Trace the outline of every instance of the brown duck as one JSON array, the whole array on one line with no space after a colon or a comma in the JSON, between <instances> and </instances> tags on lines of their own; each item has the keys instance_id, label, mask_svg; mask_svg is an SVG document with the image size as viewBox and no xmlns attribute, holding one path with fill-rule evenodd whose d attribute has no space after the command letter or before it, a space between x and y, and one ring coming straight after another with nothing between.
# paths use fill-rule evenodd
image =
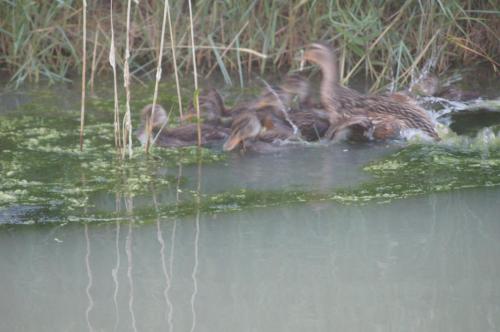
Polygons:
<instances>
[{"instance_id":1,"label":"brown duck","mask_svg":"<svg viewBox=\"0 0 500 332\"><path fill-rule=\"evenodd\" d=\"M146 144L147 136L146 126L149 122L153 113L152 123L152 140L155 145L163 147L178 147L193 146L197 145L197 124L189 124L174 128L165 128L168 121L168 117L166 112L162 106L157 104L154 113L152 112L154 105L148 105L143 108L141 112L141 125L137 133L137 137L142 144ZM204 146L221 143L230 136L230 129L215 125L202 123L201 126L201 144Z\"/></svg>"},{"instance_id":2,"label":"brown duck","mask_svg":"<svg viewBox=\"0 0 500 332\"><path fill-rule=\"evenodd\" d=\"M233 118L231 129L231 134L223 146L223 150L230 151L240 146L245 150L252 150L259 152L274 151L272 144L279 140L285 140L293 136L293 130L289 127L282 124L280 120L275 117L271 112L262 110L249 110L238 113Z\"/></svg>"},{"instance_id":3,"label":"brown duck","mask_svg":"<svg viewBox=\"0 0 500 332\"><path fill-rule=\"evenodd\" d=\"M329 115L319 106L313 103L310 91L310 85L308 81L299 75L287 75L281 84L272 91L268 91L259 98L257 106L263 109L269 109L275 117L273 123L289 127L293 130L297 128L299 136L308 141L314 141L320 139L325 133L329 127Z\"/></svg>"},{"instance_id":4,"label":"brown duck","mask_svg":"<svg viewBox=\"0 0 500 332\"><path fill-rule=\"evenodd\" d=\"M229 110L225 107L223 99L218 91L214 88L210 88L201 91L198 97L199 108L200 110L200 116L203 120L204 123L214 125L225 125L231 122L229 118L230 114ZM180 119L183 121L188 120L196 117L196 109L192 100L189 105L188 110L185 115Z\"/></svg>"},{"instance_id":5,"label":"brown duck","mask_svg":"<svg viewBox=\"0 0 500 332\"><path fill-rule=\"evenodd\" d=\"M323 106L330 113L332 128L328 131L332 134L338 133L338 128L344 121L359 120L358 126L363 127L363 122L372 124L366 129L365 136L370 136L377 140L396 139L401 138L404 130L409 129L417 129L434 139L439 139L432 120L426 112L414 103L402 102L400 97L376 96L364 95L351 89L342 86L338 83L336 63L333 51L328 46L318 43L310 44L304 55L305 59L320 66L323 77L320 89L320 96Z\"/></svg>"}]
</instances>

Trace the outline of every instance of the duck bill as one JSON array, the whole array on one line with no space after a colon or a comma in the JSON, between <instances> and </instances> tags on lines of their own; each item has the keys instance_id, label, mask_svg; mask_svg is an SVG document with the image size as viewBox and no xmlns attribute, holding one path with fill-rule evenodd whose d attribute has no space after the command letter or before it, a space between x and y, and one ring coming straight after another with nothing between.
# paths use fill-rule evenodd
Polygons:
<instances>
[{"instance_id":1,"label":"duck bill","mask_svg":"<svg viewBox=\"0 0 500 332\"><path fill-rule=\"evenodd\" d=\"M197 114L188 113L190 114L186 114L180 117L180 120L181 122L189 120L197 116L195 115Z\"/></svg>"}]
</instances>

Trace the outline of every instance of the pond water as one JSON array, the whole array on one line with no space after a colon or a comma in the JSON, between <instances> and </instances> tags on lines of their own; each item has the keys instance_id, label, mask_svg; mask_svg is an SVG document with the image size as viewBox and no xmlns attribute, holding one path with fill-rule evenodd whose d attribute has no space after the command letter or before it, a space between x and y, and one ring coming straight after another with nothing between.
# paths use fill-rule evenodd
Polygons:
<instances>
[{"instance_id":1,"label":"pond water","mask_svg":"<svg viewBox=\"0 0 500 332\"><path fill-rule=\"evenodd\" d=\"M0 107L0 331L242 331L339 331L392 330L417 331L492 331L500 329L500 208L500 142L498 113L485 109L465 113L435 105L454 132L445 133L441 143L333 144L298 145L280 153L261 155L190 149L174 151L155 150L147 157L137 145L133 160L120 161L113 151L112 104L106 84L99 88L99 96L89 102L84 153L78 150L79 88L67 85L52 87L37 86L2 93ZM133 97L134 109L151 102L148 87L137 89ZM498 99L499 78L486 79L485 97ZM175 94L165 93L160 102L166 106L176 100ZM162 91L175 91L169 83L162 84Z\"/></svg>"}]
</instances>

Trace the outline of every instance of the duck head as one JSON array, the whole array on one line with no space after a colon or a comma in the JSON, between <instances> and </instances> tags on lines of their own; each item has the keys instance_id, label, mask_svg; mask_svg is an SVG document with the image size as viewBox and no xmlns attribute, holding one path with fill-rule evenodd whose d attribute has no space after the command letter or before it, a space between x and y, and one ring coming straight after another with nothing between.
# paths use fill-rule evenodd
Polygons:
<instances>
[{"instance_id":1,"label":"duck head","mask_svg":"<svg viewBox=\"0 0 500 332\"><path fill-rule=\"evenodd\" d=\"M146 144L147 140L147 129L150 124L151 126L151 131L154 132L154 130L159 130L163 127L168 123L168 118L167 114L165 110L161 105L157 104L155 105L151 104L144 107L141 111L141 124L140 128L137 132L137 137L142 144Z\"/></svg>"},{"instance_id":2,"label":"duck head","mask_svg":"<svg viewBox=\"0 0 500 332\"><path fill-rule=\"evenodd\" d=\"M223 100L221 96L217 90L212 88L206 90L202 90L198 98L199 107L200 111L200 117L207 123L214 124L218 124L220 121L222 116L227 112L225 108ZM181 121L192 119L190 118L196 118L196 110L193 100L189 105L187 113L182 116Z\"/></svg>"},{"instance_id":3,"label":"duck head","mask_svg":"<svg viewBox=\"0 0 500 332\"><path fill-rule=\"evenodd\" d=\"M305 60L316 64L320 66L324 70L331 71L335 71L335 58L333 50L325 44L316 42L318 43L313 43L308 45L304 54L304 58Z\"/></svg>"}]
</instances>

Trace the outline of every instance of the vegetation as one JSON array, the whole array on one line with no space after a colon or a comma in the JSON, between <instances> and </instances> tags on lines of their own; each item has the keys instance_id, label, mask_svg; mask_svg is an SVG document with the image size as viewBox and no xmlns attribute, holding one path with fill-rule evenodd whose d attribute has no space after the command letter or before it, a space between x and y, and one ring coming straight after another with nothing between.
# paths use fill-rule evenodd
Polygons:
<instances>
[{"instance_id":1,"label":"vegetation","mask_svg":"<svg viewBox=\"0 0 500 332\"><path fill-rule=\"evenodd\" d=\"M373 162L363 168L371 177L350 187L316 189L307 185L270 190L248 189L204 193L198 186L202 175L194 176L195 169L213 163L218 167L229 167L225 159L227 155L213 150L193 148L177 149L152 149L148 155L137 145L133 150L133 156L124 161L114 151L113 101L107 96L93 100L87 118L86 135L83 152L78 147L78 132L74 130L78 122L78 109L62 110L55 97L58 91L42 95L37 91L31 104L25 104L9 114L3 116L0 122L0 139L2 151L0 166L4 175L0 180L0 209L14 215L8 222L28 223L35 222L58 222L100 220L114 220L126 217L123 211L112 212L101 203L127 198L134 202L134 216L140 216L140 220L157 213L170 217L194 216L200 213L221 213L254 208L309 202L335 202L341 204L364 204L368 202L384 202L418 195L462 189L500 186L500 136L495 134L500 127L485 128L466 136L443 132L443 140L435 144L422 144L415 142L387 157ZM149 88L139 95L140 89L135 90L132 107L150 100ZM161 207L153 209L151 204L156 194L161 200ZM159 89L167 89L163 83ZM177 96L170 96L174 102Z\"/></svg>"},{"instance_id":2,"label":"vegetation","mask_svg":"<svg viewBox=\"0 0 500 332\"><path fill-rule=\"evenodd\" d=\"M321 40L337 46L342 76L346 81L357 72L365 72L374 78L377 86L391 79L402 84L408 82L415 69L431 66L438 72L453 64L465 65L478 61L488 61L494 70L498 70L500 51L500 12L497 0L451 0L447 1L435 0L378 1L300 0L283 1L233 0L219 1L199 0L193 2L193 29L190 28L189 1L170 1L170 15L174 31L165 32L163 73L173 73L175 66L170 48L174 46L180 75L193 71L190 31L194 31L194 42L196 46L196 60L199 72L208 75L219 69L227 82L231 82L231 72L238 73L242 85L248 72L258 71L297 69L302 49L310 41ZM132 80L148 75L154 77L160 51L164 2L148 0L132 3L130 24L127 35L127 1L115 1L111 12L109 2L89 1L87 8L87 32L83 26L83 2L70 0L50 1L16 0L0 0L0 67L9 72L13 82L20 84L26 80L47 79L51 81L66 80L70 74L81 70L83 60L88 57L91 87L97 74L110 71L109 58L111 39L110 12L114 17L114 39L116 63L122 72L125 65L125 48L130 46L130 57L128 63ZM82 48L84 35L87 44L85 57Z\"/></svg>"}]
</instances>

